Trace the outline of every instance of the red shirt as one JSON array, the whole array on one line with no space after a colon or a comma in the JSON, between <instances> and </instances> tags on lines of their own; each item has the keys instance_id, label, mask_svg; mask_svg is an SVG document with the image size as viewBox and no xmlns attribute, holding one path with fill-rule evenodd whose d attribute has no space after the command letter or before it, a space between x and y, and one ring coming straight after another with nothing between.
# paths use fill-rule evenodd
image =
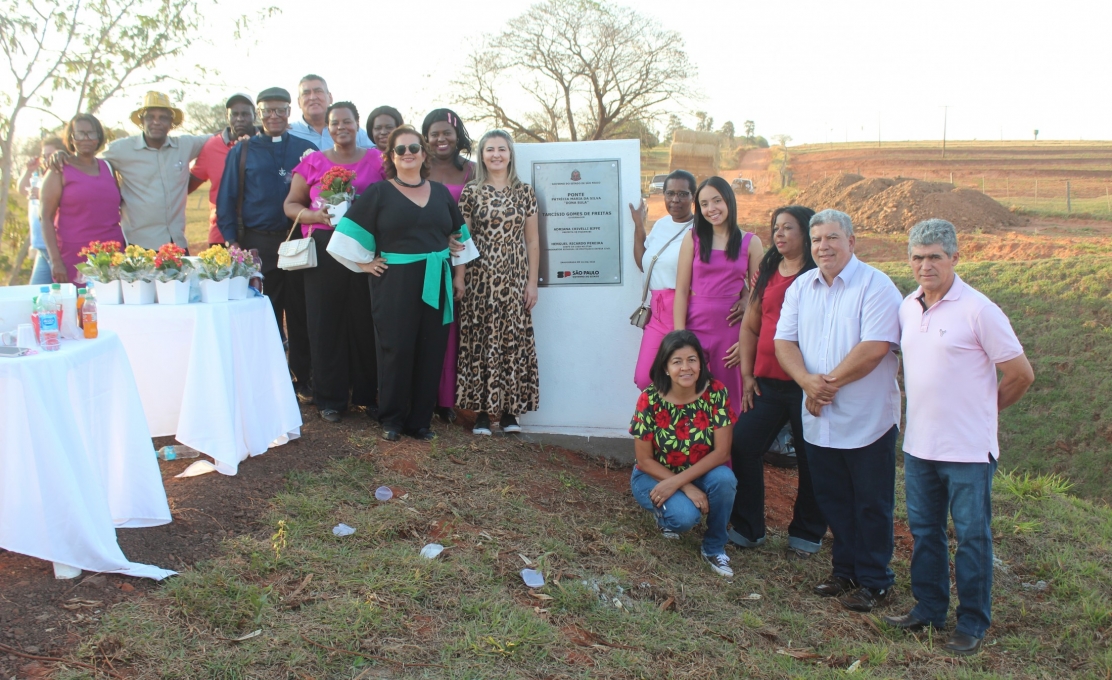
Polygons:
<instances>
[{"instance_id":1,"label":"red shirt","mask_svg":"<svg viewBox=\"0 0 1112 680\"><path fill-rule=\"evenodd\" d=\"M227 129L222 133L215 135L205 143L191 170L191 174L199 180L210 182L209 200L210 204L210 229L208 237L208 243L224 243L225 239L217 227L216 202L224 169L226 158L230 150L237 140L228 141L229 134Z\"/></svg>"},{"instance_id":2,"label":"red shirt","mask_svg":"<svg viewBox=\"0 0 1112 680\"><path fill-rule=\"evenodd\" d=\"M799 274L784 278L778 270L773 273L761 295L761 326L758 338L754 369L754 377L789 381L791 377L782 369L775 355L774 339L786 291Z\"/></svg>"}]
</instances>

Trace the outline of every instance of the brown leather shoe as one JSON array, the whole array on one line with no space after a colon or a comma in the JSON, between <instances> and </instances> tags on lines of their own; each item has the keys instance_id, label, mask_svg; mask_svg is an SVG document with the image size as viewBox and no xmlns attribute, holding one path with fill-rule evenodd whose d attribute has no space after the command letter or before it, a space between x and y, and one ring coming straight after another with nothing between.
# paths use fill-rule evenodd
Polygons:
<instances>
[{"instance_id":1,"label":"brown leather shoe","mask_svg":"<svg viewBox=\"0 0 1112 680\"><path fill-rule=\"evenodd\" d=\"M910 631L918 631L926 627L933 627L931 623L921 620L909 613L904 615L890 616L886 616L882 617L882 621L886 624L894 628Z\"/></svg>"},{"instance_id":2,"label":"brown leather shoe","mask_svg":"<svg viewBox=\"0 0 1112 680\"><path fill-rule=\"evenodd\" d=\"M816 594L826 597L836 597L855 589L857 585L853 580L838 576L832 575L829 579L815 586L813 590Z\"/></svg>"},{"instance_id":3,"label":"brown leather shoe","mask_svg":"<svg viewBox=\"0 0 1112 680\"><path fill-rule=\"evenodd\" d=\"M839 599L840 603L849 609L860 612L868 612L885 601L891 589L875 589L867 587L861 587Z\"/></svg>"},{"instance_id":4,"label":"brown leather shoe","mask_svg":"<svg viewBox=\"0 0 1112 680\"><path fill-rule=\"evenodd\" d=\"M965 656L974 655L980 652L984 638L977 638L962 632L955 631L947 642L943 646L944 650L953 654Z\"/></svg>"}]
</instances>

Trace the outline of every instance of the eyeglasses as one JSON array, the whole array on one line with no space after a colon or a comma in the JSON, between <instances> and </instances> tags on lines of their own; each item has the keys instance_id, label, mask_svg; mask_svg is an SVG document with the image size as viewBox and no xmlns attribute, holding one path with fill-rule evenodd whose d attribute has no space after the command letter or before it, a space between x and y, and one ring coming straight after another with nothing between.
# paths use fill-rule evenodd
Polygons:
<instances>
[{"instance_id":1,"label":"eyeglasses","mask_svg":"<svg viewBox=\"0 0 1112 680\"><path fill-rule=\"evenodd\" d=\"M422 146L418 143L412 143L408 145L399 145L394 148L395 155L405 155L407 148L410 154L416 154L422 150Z\"/></svg>"},{"instance_id":2,"label":"eyeglasses","mask_svg":"<svg viewBox=\"0 0 1112 680\"><path fill-rule=\"evenodd\" d=\"M685 191L675 192L677 191L669 191L664 193L665 200L690 200L692 196L691 192Z\"/></svg>"},{"instance_id":3,"label":"eyeglasses","mask_svg":"<svg viewBox=\"0 0 1112 680\"><path fill-rule=\"evenodd\" d=\"M74 140L84 141L100 139L95 131L85 132L87 131L75 131L71 134Z\"/></svg>"},{"instance_id":4,"label":"eyeglasses","mask_svg":"<svg viewBox=\"0 0 1112 680\"><path fill-rule=\"evenodd\" d=\"M272 108L266 107L258 107L258 113L261 118L266 118L272 115L282 117L289 115L291 107L287 106L277 107Z\"/></svg>"}]
</instances>

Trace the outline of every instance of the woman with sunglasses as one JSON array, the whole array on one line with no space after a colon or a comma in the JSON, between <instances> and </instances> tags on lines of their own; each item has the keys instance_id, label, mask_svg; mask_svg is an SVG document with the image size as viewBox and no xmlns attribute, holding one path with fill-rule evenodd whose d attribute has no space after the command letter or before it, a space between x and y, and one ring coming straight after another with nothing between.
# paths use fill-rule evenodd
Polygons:
<instances>
[{"instance_id":1,"label":"woman with sunglasses","mask_svg":"<svg viewBox=\"0 0 1112 680\"><path fill-rule=\"evenodd\" d=\"M352 188L357 196L382 178L382 157L377 148L366 149L356 146L360 114L351 102L336 102L329 107L326 115L333 148L309 154L294 168L290 191L285 204L285 215L301 223L301 237L312 237L318 254L318 266L302 270L312 369L313 399L323 420L332 423L339 423L350 402L366 408L370 417L377 418L377 369L367 275L350 271L330 257L322 257L335 233L326 204L319 196L322 190L321 179L335 166L355 172Z\"/></svg>"},{"instance_id":2,"label":"woman with sunglasses","mask_svg":"<svg viewBox=\"0 0 1112 680\"><path fill-rule=\"evenodd\" d=\"M77 276L76 265L84 260L78 253L92 241L114 241L123 244L125 240L121 227L121 198L116 179L106 161L96 158L96 153L105 146L105 133L101 123L92 114L80 114L72 119L65 128L64 143L71 156L61 170L51 169L46 173L41 191L41 213L42 233L51 266L53 281L59 283L74 282Z\"/></svg>"},{"instance_id":3,"label":"woman with sunglasses","mask_svg":"<svg viewBox=\"0 0 1112 680\"><path fill-rule=\"evenodd\" d=\"M399 441L401 433L426 442L436 438L431 425L455 301L463 297L465 265L450 266L451 235L461 231L464 242L470 238L455 199L443 185L429 180L429 153L426 141L410 126L400 126L391 133L383 166L387 181L378 183L362 194L340 222L328 252L348 268L371 273L371 307L374 316L380 374L379 415L387 441Z\"/></svg>"},{"instance_id":4,"label":"woman with sunglasses","mask_svg":"<svg viewBox=\"0 0 1112 680\"><path fill-rule=\"evenodd\" d=\"M465 185L475 176L475 163L462 157L471 154L472 142L462 121L454 111L444 108L432 110L425 118L422 125L422 133L427 141L430 150L429 167L429 179L445 186L457 204ZM445 423L455 420L454 410L456 395L458 342L459 332L457 323L453 321L449 330L449 337L438 395L436 411Z\"/></svg>"}]
</instances>

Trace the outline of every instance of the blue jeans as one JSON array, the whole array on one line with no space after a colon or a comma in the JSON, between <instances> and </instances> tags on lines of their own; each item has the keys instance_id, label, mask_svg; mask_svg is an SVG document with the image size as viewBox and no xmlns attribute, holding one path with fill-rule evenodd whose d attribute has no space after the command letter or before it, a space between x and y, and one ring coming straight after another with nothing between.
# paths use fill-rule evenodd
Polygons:
<instances>
[{"instance_id":1,"label":"blue jeans","mask_svg":"<svg viewBox=\"0 0 1112 680\"><path fill-rule=\"evenodd\" d=\"M736 480L732 470L722 464L691 482L706 494L708 501L707 527L702 546L703 553L712 556L724 553L727 539L726 531L735 496ZM662 529L680 533L690 530L700 521L702 514L682 490L678 491L659 507L654 506L650 498L651 491L659 482L636 467L631 476L631 491L639 505L653 513Z\"/></svg>"},{"instance_id":2,"label":"blue jeans","mask_svg":"<svg viewBox=\"0 0 1112 680\"><path fill-rule=\"evenodd\" d=\"M993 552L991 528L991 485L997 463L986 451L986 463L966 463L923 460L904 452L905 481L909 527L914 543L910 572L913 595L917 602L911 615L940 629L946 622L950 591L947 515L952 516L957 542L954 564L958 602L956 631L982 639L991 621L991 592L993 576Z\"/></svg>"},{"instance_id":3,"label":"blue jeans","mask_svg":"<svg viewBox=\"0 0 1112 680\"><path fill-rule=\"evenodd\" d=\"M35 248L32 252L37 253L30 279L30 285L48 285L53 283L51 264L46 250Z\"/></svg>"},{"instance_id":4,"label":"blue jeans","mask_svg":"<svg viewBox=\"0 0 1112 680\"><path fill-rule=\"evenodd\" d=\"M895 444L898 428L894 426L871 445L854 449L841 449L817 446L807 441L806 450L816 498L834 536L832 547L833 574L856 582L861 586L877 589L887 589L894 584L894 575L889 565L894 551L894 533L893 524L895 469Z\"/></svg>"},{"instance_id":5,"label":"blue jeans","mask_svg":"<svg viewBox=\"0 0 1112 680\"><path fill-rule=\"evenodd\" d=\"M802 407L803 391L795 382L764 378L757 378L761 396L755 396L753 409L739 414L732 442L732 463L738 486L731 517L733 531L750 544L756 544L766 536L765 515L764 456L786 422L790 422L797 452L798 468L798 489L793 511L793 519L788 528L789 547L809 553L819 552L827 526L814 495L811 472L803 447Z\"/></svg>"}]
</instances>

